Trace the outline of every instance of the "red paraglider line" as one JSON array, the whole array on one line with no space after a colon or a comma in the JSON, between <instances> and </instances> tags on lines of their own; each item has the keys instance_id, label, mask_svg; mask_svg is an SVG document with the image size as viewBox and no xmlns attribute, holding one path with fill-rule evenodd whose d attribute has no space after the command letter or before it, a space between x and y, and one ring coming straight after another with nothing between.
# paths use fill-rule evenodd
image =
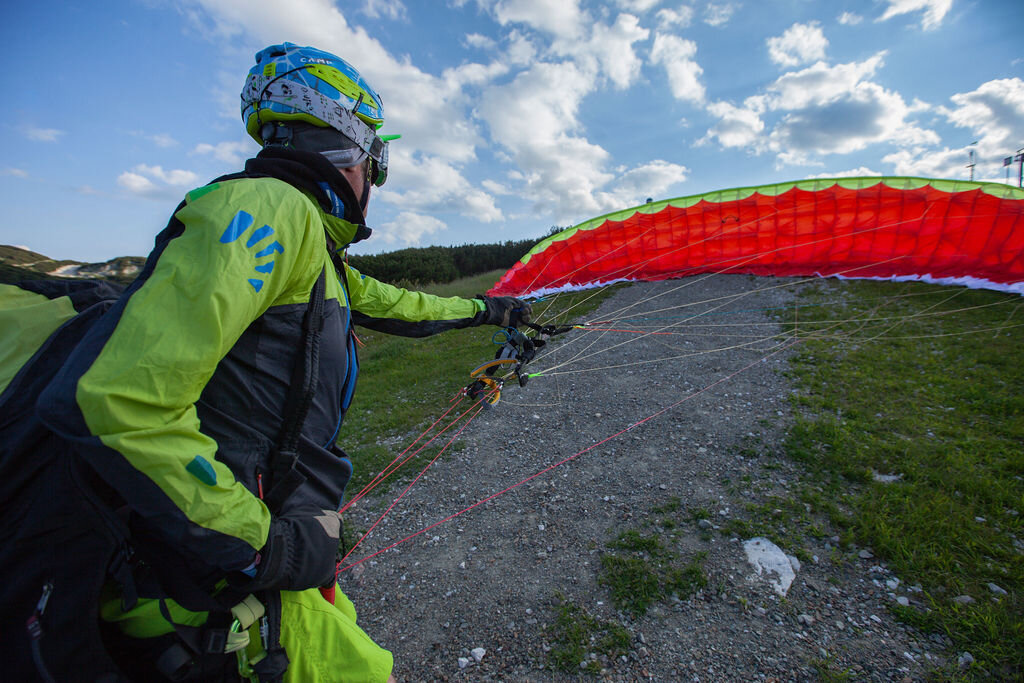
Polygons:
<instances>
[{"instance_id":1,"label":"red paraglider line","mask_svg":"<svg viewBox=\"0 0 1024 683\"><path fill-rule=\"evenodd\" d=\"M482 408L479 401L474 405L476 411L452 436L448 441L430 461L406 487L402 492L378 518L373 524L343 557L339 561L337 566L340 567L344 562L367 537L385 518L391 511L408 492L422 477L430 467L447 449L480 412Z\"/></svg>"},{"instance_id":2,"label":"red paraglider line","mask_svg":"<svg viewBox=\"0 0 1024 683\"><path fill-rule=\"evenodd\" d=\"M509 486L402 539L339 569L339 573L346 571L360 564L402 544L527 483L630 431L654 419L745 371L800 342L796 340L779 348L730 374L675 402L564 459L559 461L516 483ZM350 555L351 551L343 559Z\"/></svg>"},{"instance_id":3,"label":"red paraglider line","mask_svg":"<svg viewBox=\"0 0 1024 683\"><path fill-rule=\"evenodd\" d=\"M399 454L393 459L391 463L375 476L373 480L368 484L339 510L339 513L343 513L360 499L364 497L401 467L435 440L472 410L472 407L455 418L443 429L403 460L398 462L419 440L423 438L455 408L460 404L464 397L460 394L452 399L452 405Z\"/></svg>"}]
</instances>

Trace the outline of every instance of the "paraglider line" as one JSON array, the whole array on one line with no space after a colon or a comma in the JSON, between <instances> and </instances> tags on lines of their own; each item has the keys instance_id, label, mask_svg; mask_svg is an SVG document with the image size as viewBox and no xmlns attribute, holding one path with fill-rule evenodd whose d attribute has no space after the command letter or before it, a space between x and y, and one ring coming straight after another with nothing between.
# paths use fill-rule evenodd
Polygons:
<instances>
[{"instance_id":1,"label":"paraglider line","mask_svg":"<svg viewBox=\"0 0 1024 683\"><path fill-rule=\"evenodd\" d=\"M799 342L795 340L729 374L644 418L565 458L509 486L402 539L339 569L339 573L346 571L362 563L421 535L441 525L529 482L547 473L644 424L655 419L669 411L750 369Z\"/></svg>"},{"instance_id":2,"label":"paraglider line","mask_svg":"<svg viewBox=\"0 0 1024 683\"><path fill-rule=\"evenodd\" d=\"M378 518L346 554L339 560L336 570L336 574L342 570L337 569L385 518L408 492L424 475L427 471L483 409L478 401L474 406L476 411L452 436L433 458L406 487L401 493ZM355 565L349 565L346 569L350 567Z\"/></svg>"}]
</instances>

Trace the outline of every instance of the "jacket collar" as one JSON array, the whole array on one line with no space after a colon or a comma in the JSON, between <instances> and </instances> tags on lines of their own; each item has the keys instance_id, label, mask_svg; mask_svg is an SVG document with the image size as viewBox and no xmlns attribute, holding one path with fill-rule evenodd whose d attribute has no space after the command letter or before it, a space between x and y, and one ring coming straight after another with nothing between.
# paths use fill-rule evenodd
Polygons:
<instances>
[{"instance_id":1,"label":"jacket collar","mask_svg":"<svg viewBox=\"0 0 1024 683\"><path fill-rule=\"evenodd\" d=\"M290 184L310 196L318 206L326 230L337 251L343 251L348 245L368 238L372 231L364 223L365 218L352 189L343 175L320 154L313 152L300 151L279 146L270 146L265 148L254 158L247 161L245 167L247 173L274 177Z\"/></svg>"}]
</instances>

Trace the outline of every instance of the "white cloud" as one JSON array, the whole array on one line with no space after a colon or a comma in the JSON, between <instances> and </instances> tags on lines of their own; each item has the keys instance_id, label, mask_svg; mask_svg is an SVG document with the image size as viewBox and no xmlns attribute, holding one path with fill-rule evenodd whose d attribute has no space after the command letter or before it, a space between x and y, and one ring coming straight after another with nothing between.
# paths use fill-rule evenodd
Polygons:
<instances>
[{"instance_id":1,"label":"white cloud","mask_svg":"<svg viewBox=\"0 0 1024 683\"><path fill-rule=\"evenodd\" d=\"M130 193L138 195L148 195L160 189L151 180L139 174L132 172L124 172L118 178L118 184L127 189Z\"/></svg>"},{"instance_id":2,"label":"white cloud","mask_svg":"<svg viewBox=\"0 0 1024 683\"><path fill-rule=\"evenodd\" d=\"M705 89L700 80L703 70L695 60L697 49L696 43L671 34L656 34L651 52L651 63L664 65L672 93L677 99L699 103L703 102L705 97Z\"/></svg>"},{"instance_id":3,"label":"white cloud","mask_svg":"<svg viewBox=\"0 0 1024 683\"><path fill-rule=\"evenodd\" d=\"M193 150L194 154L213 156L217 160L233 166L239 166L247 159L258 153L259 145L250 138L238 141L230 141L213 144L207 143L199 143Z\"/></svg>"},{"instance_id":4,"label":"white cloud","mask_svg":"<svg viewBox=\"0 0 1024 683\"><path fill-rule=\"evenodd\" d=\"M766 42L771 60L784 67L796 66L825 58L825 52L828 42L818 22L811 22L807 24L795 23L784 32L782 36L768 38Z\"/></svg>"},{"instance_id":5,"label":"white cloud","mask_svg":"<svg viewBox=\"0 0 1024 683\"><path fill-rule=\"evenodd\" d=\"M953 0L886 0L888 6L883 15L876 21L886 21L894 17L922 10L922 29L927 30L937 28L952 6Z\"/></svg>"},{"instance_id":6,"label":"white cloud","mask_svg":"<svg viewBox=\"0 0 1024 683\"><path fill-rule=\"evenodd\" d=\"M579 8L576 0L501 0L492 9L495 18L501 25L520 24L527 30L538 31L551 37L551 42L546 51L549 56L568 57L587 73L598 71L620 89L628 87L639 74L642 62L633 49L634 43L648 39L649 30L641 27L636 16L627 13L619 14L611 26L595 20ZM534 63L539 50L535 42L526 34L513 28L509 35L509 47L506 60L514 65L528 65Z\"/></svg>"},{"instance_id":7,"label":"white cloud","mask_svg":"<svg viewBox=\"0 0 1024 683\"><path fill-rule=\"evenodd\" d=\"M881 158L884 163L892 165L894 175L916 176L936 178L951 178L956 177L963 178L965 169L968 159L967 149L954 149L944 148L940 150L918 148L898 150Z\"/></svg>"},{"instance_id":8,"label":"white cloud","mask_svg":"<svg viewBox=\"0 0 1024 683\"><path fill-rule=\"evenodd\" d=\"M130 135L144 139L152 143L161 148L169 148L177 146L179 143L174 137L169 134L165 133L150 134L142 131L131 131Z\"/></svg>"},{"instance_id":9,"label":"white cloud","mask_svg":"<svg viewBox=\"0 0 1024 683\"><path fill-rule=\"evenodd\" d=\"M476 33L466 34L464 38L464 43L470 47L484 49L490 49L496 46L495 41L491 38L482 34Z\"/></svg>"},{"instance_id":10,"label":"white cloud","mask_svg":"<svg viewBox=\"0 0 1024 683\"><path fill-rule=\"evenodd\" d=\"M634 15L620 14L613 25L609 26L596 22L587 27L588 38L584 41L561 39L554 40L551 50L553 54L572 57L580 67L588 73L597 70L619 88L627 88L639 74L642 62L633 49L633 44L648 39L649 31L639 26L639 21Z\"/></svg>"},{"instance_id":11,"label":"white cloud","mask_svg":"<svg viewBox=\"0 0 1024 683\"><path fill-rule=\"evenodd\" d=\"M661 160L654 160L646 164L627 171L615 181L613 194L622 198L621 205L625 206L641 203L647 197L658 199L665 198L666 193L670 188L686 181L689 171L687 167Z\"/></svg>"},{"instance_id":12,"label":"white cloud","mask_svg":"<svg viewBox=\"0 0 1024 683\"><path fill-rule=\"evenodd\" d=\"M884 64L885 52L876 54L862 62L854 62L830 66L822 62L817 63L800 71L784 74L767 89L773 94L776 108L797 109L815 105L820 105L834 100L853 90L857 85L875 74Z\"/></svg>"},{"instance_id":13,"label":"white cloud","mask_svg":"<svg viewBox=\"0 0 1024 683\"><path fill-rule=\"evenodd\" d=\"M485 188L489 193L496 195L509 195L513 194L513 191L504 185L490 179L486 179L481 182L481 186Z\"/></svg>"},{"instance_id":14,"label":"white cloud","mask_svg":"<svg viewBox=\"0 0 1024 683\"><path fill-rule=\"evenodd\" d=\"M65 131L47 128L40 128L32 126L28 126L24 129L27 139L38 142L57 142L60 137L65 134Z\"/></svg>"},{"instance_id":15,"label":"white cloud","mask_svg":"<svg viewBox=\"0 0 1024 683\"><path fill-rule=\"evenodd\" d=\"M166 171L160 166L150 166L141 163L132 169L121 174L117 180L118 184L131 194L147 198L164 199L180 197L183 191L190 189L196 185L199 179L196 173L184 170L174 170Z\"/></svg>"},{"instance_id":16,"label":"white cloud","mask_svg":"<svg viewBox=\"0 0 1024 683\"><path fill-rule=\"evenodd\" d=\"M704 20L708 25L716 27L722 26L729 21L737 10L738 6L732 3L716 3L712 2L707 5L704 14Z\"/></svg>"},{"instance_id":17,"label":"white cloud","mask_svg":"<svg viewBox=\"0 0 1024 683\"><path fill-rule=\"evenodd\" d=\"M953 5L953 0L886 0L889 4L884 14L878 18L879 22L886 22L893 17L918 11L925 12L921 19L921 28L927 31L938 28L942 23L942 19Z\"/></svg>"},{"instance_id":18,"label":"white cloud","mask_svg":"<svg viewBox=\"0 0 1024 683\"><path fill-rule=\"evenodd\" d=\"M843 12L837 19L838 23L845 25L859 25L863 20L863 16L849 12Z\"/></svg>"},{"instance_id":19,"label":"white cloud","mask_svg":"<svg viewBox=\"0 0 1024 683\"><path fill-rule=\"evenodd\" d=\"M514 29L508 33L507 38L508 45L505 57L505 61L512 65L527 65L533 62L537 53L537 49L530 38L517 30Z\"/></svg>"},{"instance_id":20,"label":"white cloud","mask_svg":"<svg viewBox=\"0 0 1024 683\"><path fill-rule=\"evenodd\" d=\"M607 206L596 192L614 176L602 170L609 156L605 150L574 134L580 127L577 116L581 101L593 88L595 74L586 72L572 62L548 63L538 62L505 85L488 87L483 93L478 110L481 117L489 126L492 138L508 151L510 160L518 167L520 184L519 193L531 197L537 206L555 214L561 220L568 217L573 219L596 213Z\"/></svg>"},{"instance_id":21,"label":"white cloud","mask_svg":"<svg viewBox=\"0 0 1024 683\"><path fill-rule=\"evenodd\" d=\"M617 0L617 5L628 12L643 13L648 11L659 4L660 4L661 0Z\"/></svg>"},{"instance_id":22,"label":"white cloud","mask_svg":"<svg viewBox=\"0 0 1024 683\"><path fill-rule=\"evenodd\" d=\"M503 220L503 215L490 194L473 186L455 166L436 156L415 154L397 147L390 162L393 170L389 176L388 184L376 192L382 201L416 211L458 213L479 222L490 223Z\"/></svg>"},{"instance_id":23,"label":"white cloud","mask_svg":"<svg viewBox=\"0 0 1024 683\"><path fill-rule=\"evenodd\" d=\"M751 106L737 107L729 103L720 101L710 104L707 108L708 112L719 118L719 122L713 126L697 144L704 144L716 138L723 147L730 148L748 147L756 149L763 146L760 139L766 125L762 120L756 108Z\"/></svg>"},{"instance_id":24,"label":"white cloud","mask_svg":"<svg viewBox=\"0 0 1024 683\"><path fill-rule=\"evenodd\" d=\"M460 91L469 86L482 86L508 72L509 67L501 62L492 62L486 65L477 63L464 63L458 66L444 71L442 76L448 87L455 91Z\"/></svg>"},{"instance_id":25,"label":"white cloud","mask_svg":"<svg viewBox=\"0 0 1024 683\"><path fill-rule=\"evenodd\" d=\"M178 141L174 139L170 134L163 133L148 136L151 141L155 143L158 147L167 148L178 145Z\"/></svg>"},{"instance_id":26,"label":"white cloud","mask_svg":"<svg viewBox=\"0 0 1024 683\"><path fill-rule=\"evenodd\" d=\"M898 173L934 177L963 177L971 146L966 143L971 137L976 140L976 176L999 180L1003 170L1003 159L1014 154L1024 136L1024 80L1014 78L988 81L971 92L954 94L950 99L956 107L950 108L942 107L937 110L954 124L969 131L963 146L938 150L931 147L911 147L892 154L883 159L895 166Z\"/></svg>"},{"instance_id":27,"label":"white cloud","mask_svg":"<svg viewBox=\"0 0 1024 683\"><path fill-rule=\"evenodd\" d=\"M845 154L861 150L871 144L887 142L903 146L937 144L940 138L932 131L921 129L908 120L910 109L899 94L872 83L860 83L850 91L830 100L785 113L769 136L769 146L786 163L809 163L814 158L829 154Z\"/></svg>"},{"instance_id":28,"label":"white cloud","mask_svg":"<svg viewBox=\"0 0 1024 683\"><path fill-rule=\"evenodd\" d=\"M10 176L22 178L29 178L29 173L23 169L11 167L7 167L0 171L0 175Z\"/></svg>"},{"instance_id":29,"label":"white cloud","mask_svg":"<svg viewBox=\"0 0 1024 683\"><path fill-rule=\"evenodd\" d=\"M417 246L425 236L434 235L447 229L446 224L434 217L412 212L401 212L393 222L386 223L374 228L373 238L394 246Z\"/></svg>"},{"instance_id":30,"label":"white cloud","mask_svg":"<svg viewBox=\"0 0 1024 683\"><path fill-rule=\"evenodd\" d=\"M198 181L198 176L193 172L185 170L177 169L166 171L160 166L150 166L142 164L135 167L134 171L151 177L165 184L183 187L192 185Z\"/></svg>"},{"instance_id":31,"label":"white cloud","mask_svg":"<svg viewBox=\"0 0 1024 683\"><path fill-rule=\"evenodd\" d=\"M715 141L725 147L745 147L757 153L772 152L782 164L819 164L821 157L830 154L847 154L877 143L888 143L907 147L935 145L940 141L935 132L918 127L910 117L928 107L920 102L907 104L900 95L869 80L883 64L884 52L863 61L829 66L821 61L800 71L785 74L768 87L763 95L748 98L741 107L719 102L710 105L707 110L721 120L701 139L703 143Z\"/></svg>"},{"instance_id":32,"label":"white cloud","mask_svg":"<svg viewBox=\"0 0 1024 683\"><path fill-rule=\"evenodd\" d=\"M655 14L658 21L658 29L665 30L671 28L686 28L690 26L693 20L694 14L693 8L685 5L674 9L665 8L660 10Z\"/></svg>"},{"instance_id":33,"label":"white cloud","mask_svg":"<svg viewBox=\"0 0 1024 683\"><path fill-rule=\"evenodd\" d=\"M861 177L868 177L886 175L867 167L862 166L855 169L850 169L843 171L835 171L819 174L813 174L804 176L805 179L832 178Z\"/></svg>"},{"instance_id":34,"label":"white cloud","mask_svg":"<svg viewBox=\"0 0 1024 683\"><path fill-rule=\"evenodd\" d=\"M521 23L541 32L571 38L582 35L583 13L580 9L578 0L499 0L491 9L500 25L505 26L512 23Z\"/></svg>"},{"instance_id":35,"label":"white cloud","mask_svg":"<svg viewBox=\"0 0 1024 683\"><path fill-rule=\"evenodd\" d=\"M536 210L561 224L575 223L586 217L640 203L644 197L662 193L668 188L686 179L687 168L662 161L649 162L637 168L612 172L606 169L611 159L607 151L582 137L578 115L583 99L594 90L598 77L591 62L585 59L579 63L568 61L556 63L538 62L516 76L511 82L484 90L478 110L481 117L489 126L492 138L507 150L509 162L516 168L507 174L512 186L484 185L494 193L507 189L520 196L530 196Z\"/></svg>"},{"instance_id":36,"label":"white cloud","mask_svg":"<svg viewBox=\"0 0 1024 683\"><path fill-rule=\"evenodd\" d=\"M365 0L362 11L367 16L375 19L384 18L394 20L405 19L407 10L401 0Z\"/></svg>"},{"instance_id":37,"label":"white cloud","mask_svg":"<svg viewBox=\"0 0 1024 683\"><path fill-rule=\"evenodd\" d=\"M942 111L954 124L972 130L987 145L1009 149L1019 147L1024 135L1024 80L1017 78L990 80L971 92L954 94L950 99L956 105L955 109Z\"/></svg>"}]
</instances>

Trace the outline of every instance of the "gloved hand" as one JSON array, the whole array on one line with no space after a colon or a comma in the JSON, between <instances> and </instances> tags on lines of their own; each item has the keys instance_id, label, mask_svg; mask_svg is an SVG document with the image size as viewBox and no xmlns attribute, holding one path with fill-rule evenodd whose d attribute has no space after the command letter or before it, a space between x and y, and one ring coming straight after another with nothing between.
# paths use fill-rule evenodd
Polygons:
<instances>
[{"instance_id":1,"label":"gloved hand","mask_svg":"<svg viewBox=\"0 0 1024 683\"><path fill-rule=\"evenodd\" d=\"M288 515L275 517L272 521L267 543L259 553L258 564L245 574L253 574L251 580L242 579L231 582L247 591L266 590L303 590L324 585L334 579L341 526L337 511L308 509L289 511Z\"/></svg>"},{"instance_id":2,"label":"gloved hand","mask_svg":"<svg viewBox=\"0 0 1024 683\"><path fill-rule=\"evenodd\" d=\"M481 324L489 324L504 327L516 327L531 320L532 308L529 304L520 299L512 297L492 297L480 296L486 307Z\"/></svg>"}]
</instances>

